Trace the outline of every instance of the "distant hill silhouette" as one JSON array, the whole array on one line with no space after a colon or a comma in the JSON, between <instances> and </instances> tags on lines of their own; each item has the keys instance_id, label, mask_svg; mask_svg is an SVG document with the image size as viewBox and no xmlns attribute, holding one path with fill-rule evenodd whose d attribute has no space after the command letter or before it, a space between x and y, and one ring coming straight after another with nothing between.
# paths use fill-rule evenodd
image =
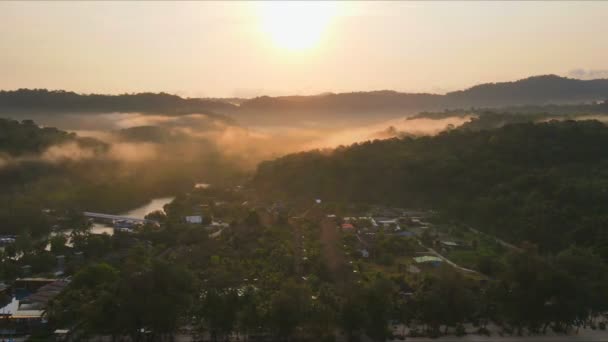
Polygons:
<instances>
[{"instance_id":1,"label":"distant hill silhouette","mask_svg":"<svg viewBox=\"0 0 608 342\"><path fill-rule=\"evenodd\" d=\"M8 91L0 91L0 112L28 111L61 112L129 112L179 114L201 113L212 114L226 114L246 123L261 123L277 122L285 124L308 120L363 120L414 114L418 112L449 109L478 107L491 108L526 105L571 104L588 103L608 99L608 79L582 80L561 77L554 75L545 75L532 77L512 82L490 83L478 85L465 90L452 92L443 95L424 93L402 93L391 90L302 96L260 97L247 100L225 99L182 98L178 96L164 93L147 93L116 95L83 95L66 91L50 91L43 89Z\"/></svg>"},{"instance_id":2,"label":"distant hill silhouette","mask_svg":"<svg viewBox=\"0 0 608 342\"><path fill-rule=\"evenodd\" d=\"M175 114L184 114L199 113L210 114L229 111L235 107L231 103L213 99L185 98L165 93L145 93L114 95L86 94L78 94L74 92L59 90L52 91L44 89L21 89L13 91L0 91L0 112L65 112L88 112L92 113L99 112L129 112Z\"/></svg>"},{"instance_id":3,"label":"distant hill silhouette","mask_svg":"<svg viewBox=\"0 0 608 342\"><path fill-rule=\"evenodd\" d=\"M558 105L588 103L608 99L608 79L588 80L571 79L552 75L531 77L513 82L491 83L478 85L465 90L452 92L443 95L422 93L418 94L388 91L359 92L308 96L260 97L245 101L239 107L239 119L268 120L279 120L287 122L305 114L307 119L311 120L328 118L354 120L373 117L394 117L398 115L411 115L421 111L427 111L475 107L494 108L511 106L534 105L538 106L552 104Z\"/></svg>"},{"instance_id":4,"label":"distant hill silhouette","mask_svg":"<svg viewBox=\"0 0 608 342\"><path fill-rule=\"evenodd\" d=\"M440 103L443 96L434 94L427 94L401 93L394 91L385 90L383 91L359 92L305 96L294 96L272 97L265 96L256 98L243 102L240 107L240 111L285 111L289 112L308 111L351 112L369 112L380 111L409 110Z\"/></svg>"},{"instance_id":5,"label":"distant hill silhouette","mask_svg":"<svg viewBox=\"0 0 608 342\"><path fill-rule=\"evenodd\" d=\"M560 104L588 102L608 99L608 79L582 80L561 77L553 75L531 77L513 82L490 83L478 85L465 90L451 92L444 95L401 93L393 91L381 91L331 94L312 96L259 97L242 103L241 110L246 111L275 110L288 111L315 110L367 112L376 110L380 111L464 107L493 107L502 106Z\"/></svg>"},{"instance_id":6,"label":"distant hill silhouette","mask_svg":"<svg viewBox=\"0 0 608 342\"><path fill-rule=\"evenodd\" d=\"M553 75L531 77L513 82L507 82L483 84L461 91L452 92L445 95L444 105L451 107L497 107L519 105L538 105L584 103L608 99L608 79L582 80L561 77Z\"/></svg>"}]
</instances>

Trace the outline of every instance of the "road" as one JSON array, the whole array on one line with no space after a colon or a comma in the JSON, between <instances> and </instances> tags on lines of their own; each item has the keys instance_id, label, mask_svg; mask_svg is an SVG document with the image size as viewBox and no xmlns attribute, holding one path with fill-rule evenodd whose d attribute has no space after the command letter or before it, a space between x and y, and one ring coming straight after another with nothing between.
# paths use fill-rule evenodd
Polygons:
<instances>
[{"instance_id":1,"label":"road","mask_svg":"<svg viewBox=\"0 0 608 342\"><path fill-rule=\"evenodd\" d=\"M292 227L294 251L294 267L295 273L299 276L303 276L302 263L303 254L302 252L303 246L301 224L297 219L291 218L290 217L289 222L290 226Z\"/></svg>"},{"instance_id":2,"label":"road","mask_svg":"<svg viewBox=\"0 0 608 342\"><path fill-rule=\"evenodd\" d=\"M329 269L332 273L336 272L345 265L345 259L343 253L337 248L340 240L339 232L337 230L337 225L335 221L331 219L326 218L321 221L321 230L320 239L323 250L323 254L327 262Z\"/></svg>"},{"instance_id":3,"label":"road","mask_svg":"<svg viewBox=\"0 0 608 342\"><path fill-rule=\"evenodd\" d=\"M421 247L426 248L428 252L436 256L441 259L448 264L455 268L465 272L474 273L485 277L485 276L477 271L470 269L462 267L448 259L439 253L435 250L424 245L422 243L420 240L416 240Z\"/></svg>"},{"instance_id":4,"label":"road","mask_svg":"<svg viewBox=\"0 0 608 342\"><path fill-rule=\"evenodd\" d=\"M420 246L427 249L429 253L430 253L440 258L447 263L453 267L465 272L474 273L482 276L486 276L477 271L470 269L462 267L453 262L442 255L435 250L426 246L424 246L420 240L417 240ZM504 247L513 250L520 252L522 251L522 249L499 238L480 231L469 226L467 227L471 232L488 237L492 239ZM608 341L608 337L606 340Z\"/></svg>"},{"instance_id":5,"label":"road","mask_svg":"<svg viewBox=\"0 0 608 342\"><path fill-rule=\"evenodd\" d=\"M491 238L498 243L504 247L520 252L523 251L522 249L501 239L497 237L480 231L469 226L466 227L471 231L471 232Z\"/></svg>"}]
</instances>

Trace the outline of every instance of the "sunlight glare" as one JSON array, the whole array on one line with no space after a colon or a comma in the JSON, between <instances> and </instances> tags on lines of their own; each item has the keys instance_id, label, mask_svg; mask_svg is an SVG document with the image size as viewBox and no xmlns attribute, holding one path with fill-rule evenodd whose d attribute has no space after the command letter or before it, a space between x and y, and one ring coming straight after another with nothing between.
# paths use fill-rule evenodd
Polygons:
<instances>
[{"instance_id":1,"label":"sunlight glare","mask_svg":"<svg viewBox=\"0 0 608 342\"><path fill-rule=\"evenodd\" d=\"M336 12L336 4L328 2L315 2L311 3L295 2L265 2L258 4L258 10L262 28L265 34L267 34L276 45L287 50L299 50L310 49L316 45L329 25Z\"/></svg>"}]
</instances>

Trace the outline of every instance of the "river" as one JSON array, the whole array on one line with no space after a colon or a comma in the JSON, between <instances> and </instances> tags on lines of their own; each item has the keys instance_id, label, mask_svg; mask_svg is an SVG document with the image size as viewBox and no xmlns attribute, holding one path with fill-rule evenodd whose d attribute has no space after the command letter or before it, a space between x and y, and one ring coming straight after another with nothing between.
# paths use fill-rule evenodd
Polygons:
<instances>
[{"instance_id":1,"label":"river","mask_svg":"<svg viewBox=\"0 0 608 342\"><path fill-rule=\"evenodd\" d=\"M125 212L118 215L142 219L149 213L158 210L163 210L164 205L169 203L175 198L173 197L154 198L144 205ZM101 234L106 233L110 235L114 234L114 230L111 225L100 223L94 223L91 229L91 233L96 234Z\"/></svg>"},{"instance_id":2,"label":"river","mask_svg":"<svg viewBox=\"0 0 608 342\"><path fill-rule=\"evenodd\" d=\"M148 213L158 210L163 210L164 205L169 203L175 198L173 197L154 198L144 205L119 214L120 216L124 216L143 219ZM91 234L103 234L114 235L114 229L111 225L103 223L94 222L91 228ZM71 232L70 230L64 230L59 232L55 231L51 232L50 237L61 234L69 236ZM50 242L46 245L46 250L50 250ZM69 240L66 245L72 246ZM1 251L4 247L0 247Z\"/></svg>"}]
</instances>

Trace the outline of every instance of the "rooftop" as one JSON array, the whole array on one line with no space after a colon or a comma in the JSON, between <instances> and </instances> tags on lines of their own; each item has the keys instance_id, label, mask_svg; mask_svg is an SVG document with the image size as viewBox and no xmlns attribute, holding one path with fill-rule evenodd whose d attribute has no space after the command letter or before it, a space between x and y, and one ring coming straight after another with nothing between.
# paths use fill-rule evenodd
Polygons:
<instances>
[{"instance_id":1,"label":"rooftop","mask_svg":"<svg viewBox=\"0 0 608 342\"><path fill-rule=\"evenodd\" d=\"M442 262L442 259L438 257L434 256L421 256L419 257L415 257L413 258L416 263L439 262Z\"/></svg>"},{"instance_id":2,"label":"rooftop","mask_svg":"<svg viewBox=\"0 0 608 342\"><path fill-rule=\"evenodd\" d=\"M354 229L354 226L352 224L348 223L344 223L343 225L342 223L342 229Z\"/></svg>"}]
</instances>

